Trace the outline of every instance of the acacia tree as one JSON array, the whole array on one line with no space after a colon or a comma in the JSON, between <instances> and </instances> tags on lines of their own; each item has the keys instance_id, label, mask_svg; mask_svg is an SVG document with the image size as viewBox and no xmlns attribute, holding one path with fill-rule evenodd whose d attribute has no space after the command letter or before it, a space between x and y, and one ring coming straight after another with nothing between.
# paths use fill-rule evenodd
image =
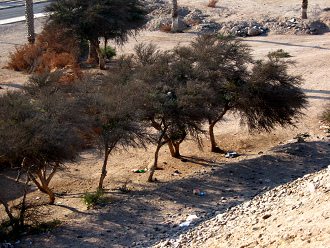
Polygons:
<instances>
[{"instance_id":1,"label":"acacia tree","mask_svg":"<svg viewBox=\"0 0 330 248\"><path fill-rule=\"evenodd\" d=\"M20 167L35 184L41 192L48 194L49 198L49 203L53 204L55 200L55 194L49 185L54 175L65 161L74 160L78 154L81 148L81 142L77 127L74 121L75 111L72 108L67 96L59 89L59 85L53 85L51 81L40 80L29 84L23 93L9 93L1 97L0 117L0 141L2 145L0 151L5 160Z\"/></svg>"},{"instance_id":2,"label":"acacia tree","mask_svg":"<svg viewBox=\"0 0 330 248\"><path fill-rule=\"evenodd\" d=\"M190 65L181 60L179 55L173 51L159 51L155 46L151 45L140 44L136 47L134 75L134 82L138 82L141 88L140 92L142 101L140 107L143 120L156 130L156 139L155 137L156 148L153 165L150 169L150 173L148 181L152 181L152 178L157 165L159 151L164 144L168 144L173 157L181 157L179 148L182 141L186 139L188 135L199 142L199 135L202 131L201 126L203 119L202 115L191 100L196 93L193 89L194 83L184 76L190 69Z\"/></svg>"},{"instance_id":3,"label":"acacia tree","mask_svg":"<svg viewBox=\"0 0 330 248\"><path fill-rule=\"evenodd\" d=\"M308 4L308 0L302 0L302 19L307 19L307 14Z\"/></svg>"},{"instance_id":4,"label":"acacia tree","mask_svg":"<svg viewBox=\"0 0 330 248\"><path fill-rule=\"evenodd\" d=\"M92 129L98 145L104 156L98 187L98 190L103 190L104 184L104 180L107 175L109 156L115 151L121 149L126 149L130 147L145 147L145 144L148 140L148 134L143 124L139 121L137 108L139 100L137 97L140 90L137 85L127 85L126 83L129 77L125 70L121 72L118 70L111 75L104 79L98 84L94 79L89 79L79 85L75 94L78 99L79 104L88 120L89 124Z\"/></svg>"},{"instance_id":5,"label":"acacia tree","mask_svg":"<svg viewBox=\"0 0 330 248\"><path fill-rule=\"evenodd\" d=\"M29 43L34 43L35 41L34 23L34 17L33 4L33 0L25 0L25 12L27 31L27 38Z\"/></svg>"},{"instance_id":6,"label":"acacia tree","mask_svg":"<svg viewBox=\"0 0 330 248\"><path fill-rule=\"evenodd\" d=\"M299 87L301 80L299 77L289 75L287 72L288 62L283 59L284 55L279 52L270 54L267 61L253 61L250 54L250 49L240 41L232 38L226 37L219 38L213 35L199 37L191 43L191 46L185 49L185 55L187 62L190 61L195 72L190 75L200 82L206 83L204 91L205 99L199 103L204 106L204 115L209 125L209 132L211 144L211 150L214 152L223 152L217 145L214 134L214 126L229 112L234 112L239 113L244 123L248 125L250 129L254 129L270 131L273 128L278 125L284 126L293 124L293 119L299 116L306 103L305 96ZM252 71L247 68L252 67Z\"/></svg>"},{"instance_id":7,"label":"acacia tree","mask_svg":"<svg viewBox=\"0 0 330 248\"><path fill-rule=\"evenodd\" d=\"M229 37L225 38L220 38L214 35L208 35L199 37L192 42L190 46L186 48L186 60L190 62L193 66L194 73L193 75L199 82L203 82L205 85L201 90L205 96L205 100L198 103L204 106L204 116L209 126L209 136L211 144L211 152L223 152L218 146L215 139L214 130L215 125L221 120L227 112L236 110L236 102L241 92L242 86L246 81L248 77L248 72L247 67L252 61L250 53L250 49L239 41Z\"/></svg>"},{"instance_id":8,"label":"acacia tree","mask_svg":"<svg viewBox=\"0 0 330 248\"><path fill-rule=\"evenodd\" d=\"M82 39L90 41L90 55L97 54L98 58L93 58L99 62L100 69L104 69L105 63L99 44L100 43L99 38L112 39L118 43L126 42L129 36L134 35L142 28L146 21L146 12L145 7L141 0L129 0L125 1L119 0L90 0L86 1L64 0L59 0L51 3L51 4L47 10L51 12L49 19L50 22L62 25L70 29ZM91 52L96 51L96 53Z\"/></svg>"}]
</instances>

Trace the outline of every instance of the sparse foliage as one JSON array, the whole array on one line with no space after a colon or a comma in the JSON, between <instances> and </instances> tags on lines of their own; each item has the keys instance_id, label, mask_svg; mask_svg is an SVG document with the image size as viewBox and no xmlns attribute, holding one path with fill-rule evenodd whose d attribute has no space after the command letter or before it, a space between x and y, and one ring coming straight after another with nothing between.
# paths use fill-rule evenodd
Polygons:
<instances>
[{"instance_id":1,"label":"sparse foliage","mask_svg":"<svg viewBox=\"0 0 330 248\"><path fill-rule=\"evenodd\" d=\"M49 203L53 204L55 200L55 196L49 185L54 175L65 161L74 160L81 148L80 138L75 123L72 106L69 99L60 89L61 86L46 77L42 80L33 80L29 83L24 92L9 93L0 97L0 143L5 145L0 146L0 153L8 161L25 171L30 179L34 182L41 192L48 194L49 198Z\"/></svg>"}]
</instances>

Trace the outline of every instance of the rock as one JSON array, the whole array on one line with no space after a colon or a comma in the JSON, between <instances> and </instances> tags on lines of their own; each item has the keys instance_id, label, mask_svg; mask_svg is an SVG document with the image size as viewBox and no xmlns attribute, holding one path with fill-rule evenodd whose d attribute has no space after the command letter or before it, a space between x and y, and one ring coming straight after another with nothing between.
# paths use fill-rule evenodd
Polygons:
<instances>
[{"instance_id":1,"label":"rock","mask_svg":"<svg viewBox=\"0 0 330 248\"><path fill-rule=\"evenodd\" d=\"M262 217L264 220L265 220L271 217L273 215L269 214L267 214Z\"/></svg>"},{"instance_id":2,"label":"rock","mask_svg":"<svg viewBox=\"0 0 330 248\"><path fill-rule=\"evenodd\" d=\"M251 28L248 28L248 30L247 34L250 36L257 36L263 33L263 31L255 26Z\"/></svg>"}]
</instances>

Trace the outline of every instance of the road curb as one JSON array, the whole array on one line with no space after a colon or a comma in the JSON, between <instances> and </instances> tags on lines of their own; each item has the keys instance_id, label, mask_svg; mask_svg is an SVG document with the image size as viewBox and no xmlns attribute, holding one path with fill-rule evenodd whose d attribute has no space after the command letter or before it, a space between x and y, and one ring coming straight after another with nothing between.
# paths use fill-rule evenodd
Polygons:
<instances>
[{"instance_id":1,"label":"road curb","mask_svg":"<svg viewBox=\"0 0 330 248\"><path fill-rule=\"evenodd\" d=\"M19 17L11 18L3 20L0 20L0 25L3 25L10 24L18 22L22 22L26 20L25 16L21 16ZM47 16L49 14L45 13L37 13L39 14L34 14L34 19L35 19Z\"/></svg>"},{"instance_id":2,"label":"road curb","mask_svg":"<svg viewBox=\"0 0 330 248\"><path fill-rule=\"evenodd\" d=\"M20 7L24 6L24 4L16 4L18 5L9 6L1 7L1 4L0 6L0 10L4 10L13 8ZM47 2L51 2L48 0L41 0L37 1L32 4L35 4L33 5ZM10 3L10 2L14 2L12 1L6 1Z\"/></svg>"}]
</instances>

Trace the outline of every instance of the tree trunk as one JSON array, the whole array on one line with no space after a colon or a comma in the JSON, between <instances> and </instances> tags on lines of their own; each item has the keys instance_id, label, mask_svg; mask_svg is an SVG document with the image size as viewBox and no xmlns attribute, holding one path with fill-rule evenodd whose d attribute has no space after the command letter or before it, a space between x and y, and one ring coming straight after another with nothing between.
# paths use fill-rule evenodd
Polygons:
<instances>
[{"instance_id":1,"label":"tree trunk","mask_svg":"<svg viewBox=\"0 0 330 248\"><path fill-rule=\"evenodd\" d=\"M0 198L0 204L2 204L4 206L5 210L6 213L9 218L10 224L12 226L16 226L17 222L15 218L12 214L8 205L8 203Z\"/></svg>"},{"instance_id":2,"label":"tree trunk","mask_svg":"<svg viewBox=\"0 0 330 248\"><path fill-rule=\"evenodd\" d=\"M105 151L104 160L102 168L102 170L99 182L98 189L98 190L102 191L103 189L103 184L104 180L107 175L107 165L110 152L108 148L106 148Z\"/></svg>"},{"instance_id":3,"label":"tree trunk","mask_svg":"<svg viewBox=\"0 0 330 248\"><path fill-rule=\"evenodd\" d=\"M214 129L215 123L213 123L209 122L209 133L211 145L211 152L216 152L220 149L219 148L216 142L214 133Z\"/></svg>"},{"instance_id":4,"label":"tree trunk","mask_svg":"<svg viewBox=\"0 0 330 248\"><path fill-rule=\"evenodd\" d=\"M33 4L33 0L25 0L25 12L27 31L27 38L29 43L33 44L35 41L34 23L34 19Z\"/></svg>"},{"instance_id":5,"label":"tree trunk","mask_svg":"<svg viewBox=\"0 0 330 248\"><path fill-rule=\"evenodd\" d=\"M215 120L210 119L208 120L209 124L209 133L211 145L211 152L220 153L225 153L225 151L218 147L218 146L215 139L214 132L214 126L220 121L230 108L228 103L226 103L223 110Z\"/></svg>"},{"instance_id":6,"label":"tree trunk","mask_svg":"<svg viewBox=\"0 0 330 248\"><path fill-rule=\"evenodd\" d=\"M38 171L38 175L37 173L39 179L41 183L41 188L42 186L43 192L45 192L49 197L49 204L52 205L54 204L55 200L55 196L54 192L50 189L49 184L49 183L45 177L46 176L41 174L43 173L39 172Z\"/></svg>"},{"instance_id":7,"label":"tree trunk","mask_svg":"<svg viewBox=\"0 0 330 248\"><path fill-rule=\"evenodd\" d=\"M159 152L163 144L163 142L162 141L166 132L166 129L162 131L160 136L158 140L156 150L154 156L154 161L153 165L150 169L150 173L147 181L150 182L154 181L153 180L153 176L158 164L158 158Z\"/></svg>"},{"instance_id":8,"label":"tree trunk","mask_svg":"<svg viewBox=\"0 0 330 248\"><path fill-rule=\"evenodd\" d=\"M99 65L99 69L104 70L105 68L105 60L103 55L102 54L100 47L99 40L94 40L96 41L92 41L93 45L95 48L98 58Z\"/></svg>"},{"instance_id":9,"label":"tree trunk","mask_svg":"<svg viewBox=\"0 0 330 248\"><path fill-rule=\"evenodd\" d=\"M302 3L302 19L307 19L307 14L308 4L308 0L303 0Z\"/></svg>"},{"instance_id":10,"label":"tree trunk","mask_svg":"<svg viewBox=\"0 0 330 248\"><path fill-rule=\"evenodd\" d=\"M21 205L19 216L19 223L20 227L24 227L25 223L25 213L27 209L26 203L26 199L28 191L28 186L30 179L30 178L27 172L26 178L27 176L26 181L24 187L24 191L22 200Z\"/></svg>"},{"instance_id":11,"label":"tree trunk","mask_svg":"<svg viewBox=\"0 0 330 248\"><path fill-rule=\"evenodd\" d=\"M98 55L96 49L93 42L89 41L89 52L88 56L87 63L94 65L94 64L98 64L99 60L98 62Z\"/></svg>"},{"instance_id":12,"label":"tree trunk","mask_svg":"<svg viewBox=\"0 0 330 248\"><path fill-rule=\"evenodd\" d=\"M174 144L175 152L173 157L178 158L182 157L181 156L180 151L180 144L182 143L176 142L178 143L174 142Z\"/></svg>"},{"instance_id":13,"label":"tree trunk","mask_svg":"<svg viewBox=\"0 0 330 248\"><path fill-rule=\"evenodd\" d=\"M33 181L40 191L48 195L49 197L49 204L52 205L54 204L55 200L55 196L54 192L50 189L49 184L50 181L48 177L39 170L36 174L39 180L40 180L40 184L38 181L32 173L30 173L28 174L30 179ZM53 170L49 177L51 177L55 174L56 168L55 171Z\"/></svg>"},{"instance_id":14,"label":"tree trunk","mask_svg":"<svg viewBox=\"0 0 330 248\"><path fill-rule=\"evenodd\" d=\"M165 140L167 140L168 147L172 157L175 157L175 149L173 143L169 137L165 134L164 137Z\"/></svg>"},{"instance_id":15,"label":"tree trunk","mask_svg":"<svg viewBox=\"0 0 330 248\"><path fill-rule=\"evenodd\" d=\"M178 7L177 0L172 0L172 26L171 31L174 32L174 33L179 31L179 24Z\"/></svg>"}]
</instances>

